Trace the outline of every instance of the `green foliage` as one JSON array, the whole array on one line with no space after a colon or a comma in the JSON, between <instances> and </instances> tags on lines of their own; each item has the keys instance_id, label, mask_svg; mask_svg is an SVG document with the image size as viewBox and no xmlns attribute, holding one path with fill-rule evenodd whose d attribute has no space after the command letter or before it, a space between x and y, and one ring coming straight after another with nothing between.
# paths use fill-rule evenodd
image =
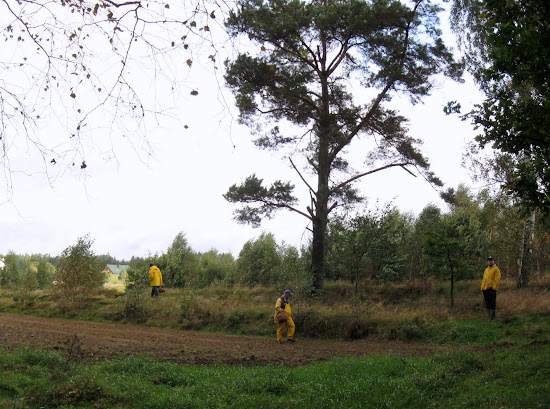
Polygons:
<instances>
[{"instance_id":1,"label":"green foliage","mask_svg":"<svg viewBox=\"0 0 550 409\"><path fill-rule=\"evenodd\" d=\"M50 287L52 283L55 273L55 267L49 262L45 260L41 260L38 264L37 269L37 281L38 287L42 289Z\"/></svg>"},{"instance_id":2,"label":"green foliage","mask_svg":"<svg viewBox=\"0 0 550 409\"><path fill-rule=\"evenodd\" d=\"M253 174L244 181L240 186L234 185L230 187L224 198L230 202L235 203L261 203L260 206L245 205L243 208L236 211L236 219L242 223L250 223L257 228L264 217L271 218L275 210L279 208L289 208L298 201L291 193L294 189L294 185L277 181L271 186L267 188L263 186L263 180L259 179Z\"/></svg>"},{"instance_id":3,"label":"green foliage","mask_svg":"<svg viewBox=\"0 0 550 409\"><path fill-rule=\"evenodd\" d=\"M205 287L217 282L222 282L226 277L234 275L236 270L236 263L233 257L230 253L220 253L213 249L205 253L198 254L199 261L198 274L196 285L199 289Z\"/></svg>"},{"instance_id":4,"label":"green foliage","mask_svg":"<svg viewBox=\"0 0 550 409\"><path fill-rule=\"evenodd\" d=\"M1 272L1 281L2 285L11 285L15 284L19 282L21 278L22 270L26 267L22 263L23 259L11 251L4 257L5 267Z\"/></svg>"},{"instance_id":5,"label":"green foliage","mask_svg":"<svg viewBox=\"0 0 550 409\"><path fill-rule=\"evenodd\" d=\"M550 90L548 81L550 70L546 62L550 56L550 26L547 17L550 12L550 4L545 0L519 0L501 1L479 0L455 0L453 8L453 26L461 34L465 33L476 42L465 46L470 55L470 67L486 97L484 102L467 115L483 132L477 138L480 147L490 145L513 159L501 185L528 207L534 206L546 210L550 205L550 196L548 192L550 185L549 147L550 123Z\"/></svg>"},{"instance_id":6,"label":"green foliage","mask_svg":"<svg viewBox=\"0 0 550 409\"><path fill-rule=\"evenodd\" d=\"M444 276L451 274L455 274L454 279L465 279L472 278L471 274L479 268L479 261L480 239L479 230L473 225L471 220L467 217L450 214L444 215L437 225L433 226L425 238L425 253L433 270L432 274Z\"/></svg>"},{"instance_id":7,"label":"green foliage","mask_svg":"<svg viewBox=\"0 0 550 409\"><path fill-rule=\"evenodd\" d=\"M446 197L446 199L453 210L439 218L424 237L425 255L432 269L432 274L446 276L450 278L451 289L450 294L451 306L454 306L454 285L456 281L462 279L473 278L483 259L481 255L485 237L479 219L480 210L477 203L469 194L467 189L461 186L455 194L451 189Z\"/></svg>"},{"instance_id":8,"label":"green foliage","mask_svg":"<svg viewBox=\"0 0 550 409\"><path fill-rule=\"evenodd\" d=\"M281 277L281 272L280 268L282 262L274 236L270 233L262 233L258 239L246 242L239 254L237 262L237 270L238 278L241 283L251 285L260 284L267 285L277 283Z\"/></svg>"},{"instance_id":9,"label":"green foliage","mask_svg":"<svg viewBox=\"0 0 550 409\"><path fill-rule=\"evenodd\" d=\"M284 245L278 245L272 233L263 233L255 240L250 240L244 244L237 260L237 268L235 274L226 278L229 283L239 283L249 285L269 285L286 283L287 287L300 285L304 277L304 270L298 250L292 246Z\"/></svg>"},{"instance_id":10,"label":"green foliage","mask_svg":"<svg viewBox=\"0 0 550 409\"><path fill-rule=\"evenodd\" d=\"M137 323L141 324L146 322L150 312L147 305L146 301L146 297L143 289L137 286L132 287L127 289L125 295L125 300L123 312L123 317L130 322Z\"/></svg>"},{"instance_id":11,"label":"green foliage","mask_svg":"<svg viewBox=\"0 0 550 409\"><path fill-rule=\"evenodd\" d=\"M165 254L158 258L158 262L162 272L163 277L163 281L167 286L179 288L195 284L198 278L198 272L199 264L197 256L189 245L184 233L180 232L176 236Z\"/></svg>"},{"instance_id":12,"label":"green foliage","mask_svg":"<svg viewBox=\"0 0 550 409\"><path fill-rule=\"evenodd\" d=\"M307 255L303 251L301 252L295 247L281 243L278 248L281 259L281 281L285 283L286 287L296 289L304 293L308 292L306 289L311 281L310 268L309 270L306 264L308 261Z\"/></svg>"},{"instance_id":13,"label":"green foliage","mask_svg":"<svg viewBox=\"0 0 550 409\"><path fill-rule=\"evenodd\" d=\"M127 289L138 288L142 288L146 287L150 285L148 273L149 268L149 264L145 262L131 266L127 270L127 276L125 284Z\"/></svg>"},{"instance_id":14,"label":"green foliage","mask_svg":"<svg viewBox=\"0 0 550 409\"><path fill-rule=\"evenodd\" d=\"M402 248L405 238L410 228L408 219L397 210L389 205L374 212L369 212L349 218L335 218L329 225L329 253L327 257L331 279L348 279L357 283L362 279L368 277L384 281L400 281L404 276L404 253Z\"/></svg>"},{"instance_id":15,"label":"green foliage","mask_svg":"<svg viewBox=\"0 0 550 409\"><path fill-rule=\"evenodd\" d=\"M66 300L73 301L80 301L89 296L102 286L106 279L105 273L102 272L103 266L91 249L93 240L87 235L77 239L77 243L65 249L62 253L59 261L60 266L56 274L56 278L58 282L57 287L59 291Z\"/></svg>"}]
</instances>

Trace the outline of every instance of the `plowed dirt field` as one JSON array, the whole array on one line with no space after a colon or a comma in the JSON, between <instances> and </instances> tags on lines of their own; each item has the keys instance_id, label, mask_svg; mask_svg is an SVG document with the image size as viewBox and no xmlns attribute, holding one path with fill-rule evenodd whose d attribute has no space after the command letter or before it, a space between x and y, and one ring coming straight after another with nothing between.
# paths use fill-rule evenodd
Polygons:
<instances>
[{"instance_id":1,"label":"plowed dirt field","mask_svg":"<svg viewBox=\"0 0 550 409\"><path fill-rule=\"evenodd\" d=\"M98 360L126 355L148 356L158 360L173 361L188 364L212 364L217 363L247 365L284 364L297 366L338 357L360 357L376 354L390 353L410 355L424 355L444 351L444 347L399 342L345 341L335 341L304 339L297 338L297 342L278 345L273 338L246 336L236 336L217 333L184 331L111 323L100 323L47 318L7 313L0 313L0 347L9 348L21 348L29 347L48 350L56 350L73 358L89 360Z\"/></svg>"}]
</instances>

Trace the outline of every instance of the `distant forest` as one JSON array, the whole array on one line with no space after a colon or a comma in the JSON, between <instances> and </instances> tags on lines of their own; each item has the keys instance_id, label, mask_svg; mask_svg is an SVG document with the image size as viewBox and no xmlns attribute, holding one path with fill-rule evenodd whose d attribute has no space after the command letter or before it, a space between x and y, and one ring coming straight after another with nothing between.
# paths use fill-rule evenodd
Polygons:
<instances>
[{"instance_id":1,"label":"distant forest","mask_svg":"<svg viewBox=\"0 0 550 409\"><path fill-rule=\"evenodd\" d=\"M329 223L326 279L347 281L357 283L367 279L377 282L398 282L406 280L461 280L481 277L487 255L495 258L505 278L517 280L519 286L528 285L530 276L540 277L547 274L550 261L550 225L542 215L537 215L534 225L530 227L520 208L512 204L506 195L491 195L486 190L474 196L466 187L460 187L446 196L450 210L443 212L436 206L429 205L416 217L401 212L390 204L373 211L367 211L335 217ZM148 266L151 261L161 268L165 283L172 287L187 287L202 288L215 283L253 285L270 285L281 282L305 288L311 285L310 262L310 247L296 248L292 246L278 243L273 234L266 232L246 242L236 258L231 254L217 251L197 252L191 248L183 231L177 235L166 252L143 257L135 256L128 260L118 259L110 255L93 255L102 268L109 264L129 264L128 281L133 284L148 285ZM38 254L20 255L11 252L3 256L5 267L0 272L0 283L3 287L24 286L29 289L49 287L56 278L56 272L60 265L60 255L54 256Z\"/></svg>"}]
</instances>

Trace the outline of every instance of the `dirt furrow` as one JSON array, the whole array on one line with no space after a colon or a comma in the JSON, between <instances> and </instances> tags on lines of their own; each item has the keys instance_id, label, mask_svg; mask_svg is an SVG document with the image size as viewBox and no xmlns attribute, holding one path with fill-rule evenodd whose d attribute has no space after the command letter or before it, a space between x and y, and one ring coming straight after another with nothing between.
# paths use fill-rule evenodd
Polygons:
<instances>
[{"instance_id":1,"label":"dirt furrow","mask_svg":"<svg viewBox=\"0 0 550 409\"><path fill-rule=\"evenodd\" d=\"M236 336L217 333L184 331L113 323L102 323L46 318L8 313L0 313L0 346L7 348L28 347L57 350L74 358L98 360L124 355L142 355L162 360L193 364L211 364L216 363L254 365L273 364L302 365L338 357L360 357L374 354L391 353L411 355L425 355L445 350L446 348L413 343L393 342L376 342L365 340L351 342L303 339L298 338L296 343L279 345L274 338L247 336Z\"/></svg>"}]
</instances>

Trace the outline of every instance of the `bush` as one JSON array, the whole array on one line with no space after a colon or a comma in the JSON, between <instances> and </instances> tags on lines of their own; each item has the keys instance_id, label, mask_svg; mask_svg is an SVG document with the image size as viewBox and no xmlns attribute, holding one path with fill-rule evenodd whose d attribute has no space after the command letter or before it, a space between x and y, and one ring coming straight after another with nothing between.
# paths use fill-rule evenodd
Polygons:
<instances>
[{"instance_id":1,"label":"bush","mask_svg":"<svg viewBox=\"0 0 550 409\"><path fill-rule=\"evenodd\" d=\"M94 254L91 250L93 242L88 235L78 239L76 244L64 250L60 258L60 267L56 275L58 283L57 287L63 297L70 301L80 301L90 296L104 284L106 277L103 271L101 261Z\"/></svg>"},{"instance_id":2,"label":"bush","mask_svg":"<svg viewBox=\"0 0 550 409\"><path fill-rule=\"evenodd\" d=\"M138 288L133 288L126 291L125 302L123 312L123 317L131 322L138 323L145 323L149 317L150 313L148 306L147 307L146 297L143 290Z\"/></svg>"},{"instance_id":3,"label":"bush","mask_svg":"<svg viewBox=\"0 0 550 409\"><path fill-rule=\"evenodd\" d=\"M144 264L137 266L131 266L127 269L126 288L127 291L134 288L138 289L142 289L150 285L148 271L149 269L148 264Z\"/></svg>"}]
</instances>

